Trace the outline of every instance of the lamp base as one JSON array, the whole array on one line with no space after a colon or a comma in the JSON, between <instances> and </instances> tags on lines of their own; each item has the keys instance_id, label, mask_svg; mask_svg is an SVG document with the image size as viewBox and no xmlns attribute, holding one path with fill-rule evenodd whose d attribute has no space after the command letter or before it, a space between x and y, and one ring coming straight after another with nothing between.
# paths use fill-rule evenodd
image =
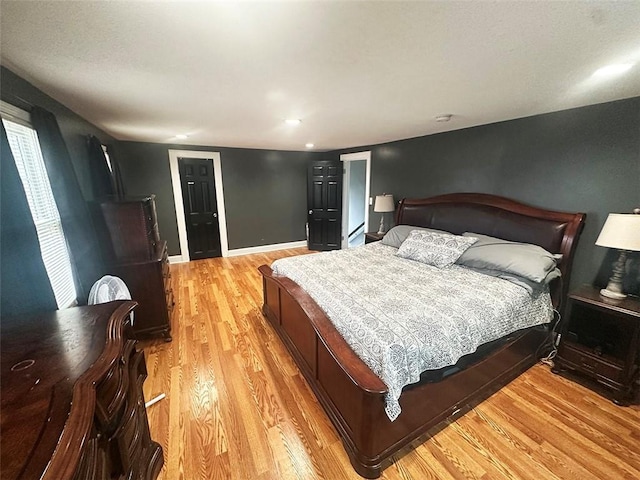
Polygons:
<instances>
[{"instance_id":1,"label":"lamp base","mask_svg":"<svg viewBox=\"0 0 640 480\"><path fill-rule=\"evenodd\" d=\"M627 297L627 295L623 293L623 280L625 273L626 257L626 251L620 249L620 254L618 260L613 263L612 274L605 289L600 290L600 294L605 297L619 300Z\"/></svg>"},{"instance_id":2,"label":"lamp base","mask_svg":"<svg viewBox=\"0 0 640 480\"><path fill-rule=\"evenodd\" d=\"M379 228L377 233L380 235L384 235L386 233L384 223L384 212L383 214L382 212L381 217Z\"/></svg>"},{"instance_id":3,"label":"lamp base","mask_svg":"<svg viewBox=\"0 0 640 480\"><path fill-rule=\"evenodd\" d=\"M627 297L627 295L622 293L611 291L605 288L600 290L600 295L601 295L608 298L617 299L623 299Z\"/></svg>"}]
</instances>

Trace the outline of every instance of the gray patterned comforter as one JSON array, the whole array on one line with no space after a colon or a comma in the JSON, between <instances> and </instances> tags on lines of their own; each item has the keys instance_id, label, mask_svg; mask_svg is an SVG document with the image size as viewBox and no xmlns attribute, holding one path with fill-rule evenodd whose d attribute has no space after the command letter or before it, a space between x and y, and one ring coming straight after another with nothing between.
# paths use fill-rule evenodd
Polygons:
<instances>
[{"instance_id":1,"label":"gray patterned comforter","mask_svg":"<svg viewBox=\"0 0 640 480\"><path fill-rule=\"evenodd\" d=\"M400 413L399 399L403 387L417 381L424 370L437 369L455 364L459 358L476 350L478 346L524 328L550 322L554 313L548 291L532 296L523 288L504 280L479 273L457 265L442 269L394 256L397 249L377 242L357 248L286 258L275 261L272 266L274 273L288 277L304 288L323 310L354 351L387 385L386 413L393 422Z\"/></svg>"}]
</instances>

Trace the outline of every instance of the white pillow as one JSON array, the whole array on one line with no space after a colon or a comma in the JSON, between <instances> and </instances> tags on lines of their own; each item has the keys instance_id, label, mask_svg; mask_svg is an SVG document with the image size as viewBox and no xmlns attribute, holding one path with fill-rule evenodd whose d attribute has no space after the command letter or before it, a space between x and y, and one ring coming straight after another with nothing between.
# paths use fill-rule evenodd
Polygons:
<instances>
[{"instance_id":1,"label":"white pillow","mask_svg":"<svg viewBox=\"0 0 640 480\"><path fill-rule=\"evenodd\" d=\"M466 237L445 233L431 231L417 230L413 230L401 245L396 253L397 256L416 261L441 268L447 267L453 264L477 239L473 237Z\"/></svg>"}]
</instances>

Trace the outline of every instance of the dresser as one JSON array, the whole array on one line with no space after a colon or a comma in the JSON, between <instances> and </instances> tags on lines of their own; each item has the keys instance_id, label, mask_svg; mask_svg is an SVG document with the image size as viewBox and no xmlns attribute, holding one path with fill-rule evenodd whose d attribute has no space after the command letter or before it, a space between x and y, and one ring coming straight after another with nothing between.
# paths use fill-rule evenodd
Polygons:
<instances>
[{"instance_id":1,"label":"dresser","mask_svg":"<svg viewBox=\"0 0 640 480\"><path fill-rule=\"evenodd\" d=\"M129 479L152 480L156 478L163 464L162 447L151 439L142 388L147 374L144 353L136 349L136 341L131 338L130 313L137 303L129 301L117 301L92 306L74 307L59 311L24 317L2 317L1 322L1 415L0 464L3 480L62 480Z\"/></svg>"},{"instance_id":2,"label":"dresser","mask_svg":"<svg viewBox=\"0 0 640 480\"><path fill-rule=\"evenodd\" d=\"M100 206L110 238L108 252L112 258L120 262L125 262L135 260L151 260L154 256L160 240L154 194L146 196L108 197L101 201Z\"/></svg>"},{"instance_id":3,"label":"dresser","mask_svg":"<svg viewBox=\"0 0 640 480\"><path fill-rule=\"evenodd\" d=\"M127 284L133 299L139 303L134 316L133 327L133 332L136 338L141 339L153 337L162 337L166 341L171 341L171 321L174 304L174 298L172 289L166 241L160 241L151 259L147 260L136 260L114 263L110 268L109 273L120 278Z\"/></svg>"},{"instance_id":4,"label":"dresser","mask_svg":"<svg viewBox=\"0 0 640 480\"><path fill-rule=\"evenodd\" d=\"M133 298L139 305L134 316L133 333L137 339L161 337L167 341L171 341L171 318L174 304L168 258L167 246L165 241L160 240L156 212L154 195L116 198L109 197L99 202L101 211L109 238L104 241L108 259L107 273L121 278L127 285Z\"/></svg>"}]
</instances>

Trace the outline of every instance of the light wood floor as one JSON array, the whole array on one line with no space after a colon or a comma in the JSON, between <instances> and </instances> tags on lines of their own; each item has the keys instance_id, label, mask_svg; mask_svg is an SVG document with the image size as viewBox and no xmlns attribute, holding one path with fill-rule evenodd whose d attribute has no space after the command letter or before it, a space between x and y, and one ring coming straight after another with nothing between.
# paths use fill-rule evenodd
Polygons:
<instances>
[{"instance_id":1,"label":"light wood floor","mask_svg":"<svg viewBox=\"0 0 640 480\"><path fill-rule=\"evenodd\" d=\"M149 376L144 386L147 400L163 392L168 397L148 409L152 437L162 445L166 459L160 478L165 480L190 479L361 479L352 469L336 433L287 353L261 314L262 284L256 267L280 257L303 253L305 248L233 258L204 260L170 266L177 309L173 318L173 343L153 343L145 347ZM428 439L420 439L383 472L382 479L640 479L640 406L621 408L583 387L550 373L547 366L537 365L454 423Z\"/></svg>"}]
</instances>

